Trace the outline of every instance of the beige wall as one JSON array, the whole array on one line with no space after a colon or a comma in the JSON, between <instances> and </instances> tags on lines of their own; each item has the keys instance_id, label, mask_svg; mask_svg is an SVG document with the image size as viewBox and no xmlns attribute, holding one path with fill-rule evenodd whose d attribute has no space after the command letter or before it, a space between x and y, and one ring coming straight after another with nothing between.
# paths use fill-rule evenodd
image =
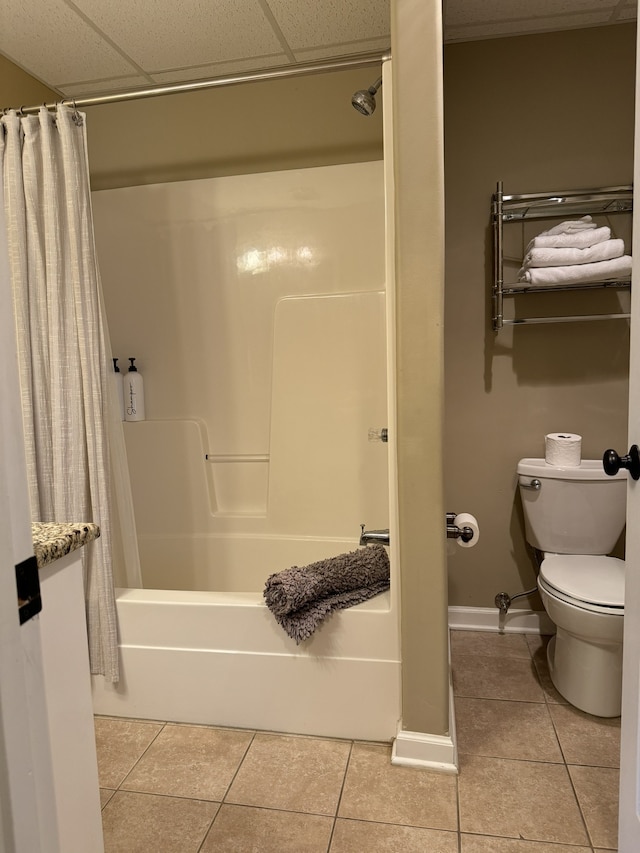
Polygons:
<instances>
[{"instance_id":1,"label":"beige wall","mask_svg":"<svg viewBox=\"0 0 640 853\"><path fill-rule=\"evenodd\" d=\"M44 102L52 102L58 97L54 92L5 58L0 55L0 109L11 107L17 108L22 105L26 106Z\"/></svg>"},{"instance_id":2,"label":"beige wall","mask_svg":"<svg viewBox=\"0 0 640 853\"><path fill-rule=\"evenodd\" d=\"M382 109L365 119L350 106L351 95L355 90L368 87L379 74L379 67L368 68L234 86L197 92L87 108L89 147L93 190L125 186L374 160L382 158Z\"/></svg>"},{"instance_id":3,"label":"beige wall","mask_svg":"<svg viewBox=\"0 0 640 853\"><path fill-rule=\"evenodd\" d=\"M402 616L401 629L403 680L402 726L406 730L443 735L448 729L447 595L442 480L443 312L444 244L442 136L442 71L440 3L421 0L400 0L392 5L396 235L397 385L398 481Z\"/></svg>"},{"instance_id":4,"label":"beige wall","mask_svg":"<svg viewBox=\"0 0 640 853\"><path fill-rule=\"evenodd\" d=\"M534 568L525 541L514 472L518 458L544 454L544 434L565 430L583 435L583 458L599 458L608 446L626 452L628 328L626 321L526 326L494 333L490 326L488 297L491 274L490 202L497 180L503 180L505 192L537 192L632 183L633 149L635 25L617 26L453 45L445 49L446 288L446 425L444 458L447 509L476 513L481 527L480 543L472 550L458 550L449 560L449 604L492 607L495 594L503 590L511 594L536 586ZM601 293L597 301L580 293L546 295L544 304L519 297L518 313L616 311L622 296ZM536 594L529 605L542 609ZM621 220L612 216L611 225L622 226ZM513 606L528 606L525 598Z\"/></svg>"}]
</instances>

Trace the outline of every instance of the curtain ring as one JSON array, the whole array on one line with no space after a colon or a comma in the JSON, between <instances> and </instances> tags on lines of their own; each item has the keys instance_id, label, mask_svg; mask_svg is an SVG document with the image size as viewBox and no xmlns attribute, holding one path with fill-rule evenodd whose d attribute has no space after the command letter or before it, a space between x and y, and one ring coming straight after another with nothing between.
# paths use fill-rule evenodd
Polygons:
<instances>
[{"instance_id":1,"label":"curtain ring","mask_svg":"<svg viewBox=\"0 0 640 853\"><path fill-rule=\"evenodd\" d=\"M20 117L24 117L25 115L24 110L24 105L21 105L17 111L17 113Z\"/></svg>"},{"instance_id":2,"label":"curtain ring","mask_svg":"<svg viewBox=\"0 0 640 853\"><path fill-rule=\"evenodd\" d=\"M83 125L83 121L82 117L78 111L76 104L75 99L72 99L73 108L72 119L78 128Z\"/></svg>"}]
</instances>

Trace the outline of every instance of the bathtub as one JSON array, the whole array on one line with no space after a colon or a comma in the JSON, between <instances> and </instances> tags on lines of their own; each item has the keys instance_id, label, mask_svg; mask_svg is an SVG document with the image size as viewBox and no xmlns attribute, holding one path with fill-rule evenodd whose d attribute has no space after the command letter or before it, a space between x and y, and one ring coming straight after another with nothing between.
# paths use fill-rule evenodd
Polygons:
<instances>
[{"instance_id":1,"label":"bathtub","mask_svg":"<svg viewBox=\"0 0 640 853\"><path fill-rule=\"evenodd\" d=\"M395 737L400 711L400 662L397 596L394 590L328 618L308 641L298 647L282 630L264 604L261 590L269 573L355 549L361 521L371 528L394 526L393 389L393 252L385 233L385 176L391 181L391 166L378 161L106 190L93 194L97 244L114 355L124 356L134 344L145 383L147 421L123 424L143 579L118 579L117 606L120 636L121 682L115 687L94 679L95 711L100 714L383 741ZM369 430L390 426L391 444L369 440ZM352 252L359 240L369 246L365 254Z\"/></svg>"},{"instance_id":2,"label":"bathtub","mask_svg":"<svg viewBox=\"0 0 640 853\"><path fill-rule=\"evenodd\" d=\"M327 618L308 641L298 646L280 628L263 601L262 589L269 572L348 551L358 546L354 541L266 536L204 536L190 543L190 549L208 557L208 565L184 578L183 589L117 589L121 675L118 685L109 685L100 677L93 677L94 710L97 714L381 741L394 738L400 716L400 661L396 610L391 605L393 590ZM141 553L148 557L155 552L178 552L181 543L166 537L151 537L141 541ZM242 574L244 587L253 583L254 591L231 588L231 579ZM193 588L213 584L217 591ZM143 574L146 584L152 571ZM243 574L234 570L242 564Z\"/></svg>"}]
</instances>

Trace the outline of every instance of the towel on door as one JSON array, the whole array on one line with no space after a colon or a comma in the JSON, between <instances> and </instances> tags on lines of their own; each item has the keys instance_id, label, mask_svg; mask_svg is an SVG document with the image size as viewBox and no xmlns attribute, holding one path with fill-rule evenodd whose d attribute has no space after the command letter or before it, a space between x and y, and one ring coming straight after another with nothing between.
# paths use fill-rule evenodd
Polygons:
<instances>
[{"instance_id":1,"label":"towel on door","mask_svg":"<svg viewBox=\"0 0 640 853\"><path fill-rule=\"evenodd\" d=\"M390 584L390 568L388 556L383 545L373 545L300 567L295 566L269 576L263 593L267 606L283 629L297 644L311 636L321 622L335 610L349 607L367 600L389 588Z\"/></svg>"}]
</instances>

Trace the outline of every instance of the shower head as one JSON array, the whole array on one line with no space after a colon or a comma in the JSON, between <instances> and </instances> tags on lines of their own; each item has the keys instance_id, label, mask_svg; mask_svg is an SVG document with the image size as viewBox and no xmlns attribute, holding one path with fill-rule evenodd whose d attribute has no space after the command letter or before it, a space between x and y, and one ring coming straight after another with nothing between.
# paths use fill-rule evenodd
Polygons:
<instances>
[{"instance_id":1,"label":"shower head","mask_svg":"<svg viewBox=\"0 0 640 853\"><path fill-rule=\"evenodd\" d=\"M382 77L381 77L366 90L360 90L354 93L351 100L352 105L357 111L366 116L370 116L375 111L376 105L375 95L382 83Z\"/></svg>"}]
</instances>

